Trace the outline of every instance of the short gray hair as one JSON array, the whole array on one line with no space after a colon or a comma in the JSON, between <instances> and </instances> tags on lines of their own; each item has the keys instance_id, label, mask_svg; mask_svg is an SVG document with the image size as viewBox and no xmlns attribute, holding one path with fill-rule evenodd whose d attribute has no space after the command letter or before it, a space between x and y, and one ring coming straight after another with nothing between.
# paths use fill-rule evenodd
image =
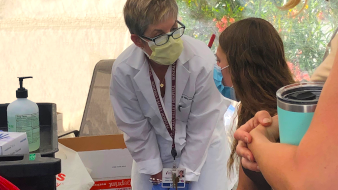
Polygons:
<instances>
[{"instance_id":1,"label":"short gray hair","mask_svg":"<svg viewBox=\"0 0 338 190\"><path fill-rule=\"evenodd\" d=\"M169 18L173 18L176 19L178 14L178 8L176 0L127 0L127 1L124 7L124 16L125 22L131 34L143 35L146 30L150 24L156 24Z\"/></svg>"}]
</instances>

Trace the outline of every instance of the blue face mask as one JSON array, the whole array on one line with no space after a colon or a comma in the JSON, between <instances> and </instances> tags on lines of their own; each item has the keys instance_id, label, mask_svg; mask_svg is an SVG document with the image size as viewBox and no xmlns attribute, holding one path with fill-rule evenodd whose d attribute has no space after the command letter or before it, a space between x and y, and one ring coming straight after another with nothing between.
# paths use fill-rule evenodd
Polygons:
<instances>
[{"instance_id":1,"label":"blue face mask","mask_svg":"<svg viewBox=\"0 0 338 190\"><path fill-rule=\"evenodd\" d=\"M231 99L237 101L235 94L235 92L233 88L232 87L224 86L222 80L223 79L222 70L228 67L229 65L223 68L221 68L217 65L215 63L213 76L216 86L221 94L225 97L229 99Z\"/></svg>"}]
</instances>

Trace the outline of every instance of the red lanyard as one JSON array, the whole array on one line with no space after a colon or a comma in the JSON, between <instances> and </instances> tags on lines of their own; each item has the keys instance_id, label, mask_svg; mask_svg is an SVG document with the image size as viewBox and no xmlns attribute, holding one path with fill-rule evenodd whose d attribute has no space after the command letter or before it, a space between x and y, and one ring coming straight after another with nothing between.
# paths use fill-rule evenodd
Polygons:
<instances>
[{"instance_id":1,"label":"red lanyard","mask_svg":"<svg viewBox=\"0 0 338 190\"><path fill-rule=\"evenodd\" d=\"M154 94L160 113L167 130L172 138L173 140L171 154L175 160L177 153L175 146L175 134L176 114L176 61L172 66L172 77L171 75L172 83L172 128L171 128L163 108L160 98L158 93L153 75L149 63L149 72L151 84Z\"/></svg>"}]
</instances>

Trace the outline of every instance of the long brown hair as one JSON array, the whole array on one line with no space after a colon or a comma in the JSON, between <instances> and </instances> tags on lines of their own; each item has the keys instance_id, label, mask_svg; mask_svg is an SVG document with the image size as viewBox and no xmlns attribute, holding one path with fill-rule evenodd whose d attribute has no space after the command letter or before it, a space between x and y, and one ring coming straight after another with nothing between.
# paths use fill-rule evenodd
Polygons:
<instances>
[{"instance_id":1,"label":"long brown hair","mask_svg":"<svg viewBox=\"0 0 338 190\"><path fill-rule=\"evenodd\" d=\"M253 117L255 113L261 110L266 110L272 115L277 114L276 90L284 86L295 82L286 62L283 43L278 33L270 23L262 19L256 18L247 18L231 25L220 34L219 43L221 50L225 53L229 66L229 70L236 96L241 102L240 108L238 111L238 121L237 128L244 124ZM228 170L231 171L232 166L237 157L235 152L238 141L235 139L232 145L232 150L230 158L228 162Z\"/></svg>"}]
</instances>

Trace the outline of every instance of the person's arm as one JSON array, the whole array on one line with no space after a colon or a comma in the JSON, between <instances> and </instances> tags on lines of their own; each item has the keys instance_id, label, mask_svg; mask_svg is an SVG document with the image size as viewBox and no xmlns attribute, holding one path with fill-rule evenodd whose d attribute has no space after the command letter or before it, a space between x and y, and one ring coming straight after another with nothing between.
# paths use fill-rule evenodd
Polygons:
<instances>
[{"instance_id":1,"label":"person's arm","mask_svg":"<svg viewBox=\"0 0 338 190\"><path fill-rule=\"evenodd\" d=\"M120 73L118 76L113 74L112 77L110 89L110 95L116 121L117 125L124 133L124 138L126 145L132 156L135 161L137 162L138 170L140 173L152 175L157 174L162 171L163 168L159 150L155 133L153 128L148 122L141 110L140 105L133 89L130 79L126 77L127 75L122 74L122 71L115 71L115 73Z\"/></svg>"},{"instance_id":2,"label":"person's arm","mask_svg":"<svg viewBox=\"0 0 338 190\"><path fill-rule=\"evenodd\" d=\"M242 164L240 164L239 169L239 176L237 190L260 190L257 187L249 177L247 177L247 176L244 172L242 166Z\"/></svg>"},{"instance_id":3,"label":"person's arm","mask_svg":"<svg viewBox=\"0 0 338 190\"><path fill-rule=\"evenodd\" d=\"M252 143L248 145L254 156L264 176L267 180L274 190L283 189L295 189L299 190L306 189L335 189L338 185L338 181L335 176L338 176L338 153L337 149L338 141L338 108L338 100L337 96L338 92L338 58L336 56L334 65L322 91L315 113L310 126L307 132L298 146L286 145L288 144L271 143L266 137L266 128L259 126L251 131L252 139Z\"/></svg>"},{"instance_id":4,"label":"person's arm","mask_svg":"<svg viewBox=\"0 0 338 190\"><path fill-rule=\"evenodd\" d=\"M252 142L248 146L252 152L259 167L265 178L274 190L283 189L294 189L289 185L296 185L290 181L295 181L299 182L299 177L295 172L295 167L296 167L294 158L297 147L290 145L270 142L266 135L266 130L267 129L260 125L250 132L252 138Z\"/></svg>"},{"instance_id":5,"label":"person's arm","mask_svg":"<svg viewBox=\"0 0 338 190\"><path fill-rule=\"evenodd\" d=\"M203 69L202 73L200 73L196 80L196 90L191 107L191 109L187 125L186 145L182 152L179 168L186 168L186 181L198 181L200 174L200 172L205 162L207 155L207 151L211 141L211 138L217 125L220 125L220 123L226 108L225 108L223 100L214 83L213 78L212 65L207 69Z\"/></svg>"},{"instance_id":6,"label":"person's arm","mask_svg":"<svg viewBox=\"0 0 338 190\"><path fill-rule=\"evenodd\" d=\"M337 48L338 50L338 35L336 35L332 40L330 43L331 43L331 50L329 54L325 59L315 70L311 77L311 81L326 81L328 76L329 76L331 70L335 59Z\"/></svg>"}]
</instances>

